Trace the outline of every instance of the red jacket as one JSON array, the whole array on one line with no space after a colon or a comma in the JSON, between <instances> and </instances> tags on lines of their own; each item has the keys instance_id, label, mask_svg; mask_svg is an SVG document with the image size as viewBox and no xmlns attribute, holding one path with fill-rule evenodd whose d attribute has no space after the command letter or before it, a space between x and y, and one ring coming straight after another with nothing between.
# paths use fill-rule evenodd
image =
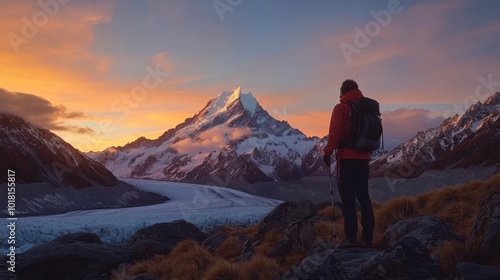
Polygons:
<instances>
[{"instance_id":1,"label":"red jacket","mask_svg":"<svg viewBox=\"0 0 500 280\"><path fill-rule=\"evenodd\" d=\"M346 103L354 102L362 98L363 96L362 92L358 89L357 89L340 96L340 103L335 106L332 113L329 130L328 142L324 150L324 154L329 156L332 155L334 150L337 150L337 160L346 159L371 159L371 152L362 152L347 148L338 150L339 145L339 141L348 137L350 133L350 106Z\"/></svg>"}]
</instances>

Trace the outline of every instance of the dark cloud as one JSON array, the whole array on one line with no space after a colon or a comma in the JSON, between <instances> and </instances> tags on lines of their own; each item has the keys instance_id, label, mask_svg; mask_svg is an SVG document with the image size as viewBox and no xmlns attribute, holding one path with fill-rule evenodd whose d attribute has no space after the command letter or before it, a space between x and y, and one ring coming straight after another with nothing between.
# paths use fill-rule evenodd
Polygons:
<instances>
[{"instance_id":1,"label":"dark cloud","mask_svg":"<svg viewBox=\"0 0 500 280\"><path fill-rule=\"evenodd\" d=\"M417 132L426 130L433 127L437 127L443 121L443 117L432 117L429 110L423 109L408 109L403 108L392 111L386 111L382 112L382 118L384 129L385 145L387 150L390 150L399 144L408 140L412 137L416 135Z\"/></svg>"},{"instance_id":2,"label":"dark cloud","mask_svg":"<svg viewBox=\"0 0 500 280\"><path fill-rule=\"evenodd\" d=\"M62 105L54 105L49 101L39 96L27 93L10 92L4 89L0 88L0 112L10 113L18 116L33 124L41 126L50 130L61 131L65 131L83 134L93 133L93 130L87 127L83 127L65 124L64 121L70 119L77 119L88 118L84 113L76 111L69 111Z\"/></svg>"}]
</instances>

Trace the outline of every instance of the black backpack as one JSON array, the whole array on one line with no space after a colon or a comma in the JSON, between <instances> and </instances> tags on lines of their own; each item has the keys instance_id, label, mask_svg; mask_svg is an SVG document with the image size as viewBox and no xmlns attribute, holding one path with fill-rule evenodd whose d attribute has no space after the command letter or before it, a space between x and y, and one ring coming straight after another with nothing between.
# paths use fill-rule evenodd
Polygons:
<instances>
[{"instance_id":1,"label":"black backpack","mask_svg":"<svg viewBox=\"0 0 500 280\"><path fill-rule=\"evenodd\" d=\"M339 149L348 148L363 152L371 152L379 149L381 141L380 141L383 131L380 115L379 103L371 98L364 97L355 102L348 103L351 109L350 118L351 127L350 134L346 139L342 139L339 144Z\"/></svg>"}]
</instances>

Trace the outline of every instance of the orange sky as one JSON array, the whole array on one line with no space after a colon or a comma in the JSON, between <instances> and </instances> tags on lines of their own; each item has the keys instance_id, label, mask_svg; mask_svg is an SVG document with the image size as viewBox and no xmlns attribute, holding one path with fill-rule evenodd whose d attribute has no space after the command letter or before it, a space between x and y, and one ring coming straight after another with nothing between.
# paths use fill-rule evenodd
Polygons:
<instances>
[{"instance_id":1,"label":"orange sky","mask_svg":"<svg viewBox=\"0 0 500 280\"><path fill-rule=\"evenodd\" d=\"M378 1L336 9L340 2L322 1L315 4L300 3L293 9L281 1L271 4L243 3L220 18L211 3L159 1L71 1L67 4L49 0L51 15L34 1L19 1L7 0L0 12L0 50L0 87L10 94L28 93L48 101L54 115L48 118L53 131L82 151L101 150L114 145L122 145L141 136L154 138L196 113L212 98L241 85L244 92L251 91L263 107L274 117L285 120L309 136L326 136L331 109L337 101L340 82L346 78L356 78L365 94L378 99L394 121L416 108L411 114L431 121L418 122L399 135L394 130L394 139L408 135L440 120L443 112L471 96L480 83L478 77L500 80L498 65L500 57L500 22L490 5L498 6L498 2L489 1L481 7L472 1L423 2L413 3L402 1L400 14L392 14L390 22L348 63L338 45L344 42L354 45L355 27L363 28L374 19L371 13L386 9L388 1ZM35 121L38 117L25 105L22 117ZM146 83L148 89L139 96L134 90ZM164 75L154 79L150 73L158 70ZM269 5L266 10L259 9L263 5Z\"/></svg>"}]
</instances>

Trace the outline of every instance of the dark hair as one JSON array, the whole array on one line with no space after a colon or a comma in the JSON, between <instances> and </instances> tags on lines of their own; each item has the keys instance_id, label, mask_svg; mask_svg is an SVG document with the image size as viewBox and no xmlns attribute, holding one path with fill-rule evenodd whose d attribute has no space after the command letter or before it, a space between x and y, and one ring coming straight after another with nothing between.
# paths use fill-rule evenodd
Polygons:
<instances>
[{"instance_id":1,"label":"dark hair","mask_svg":"<svg viewBox=\"0 0 500 280\"><path fill-rule=\"evenodd\" d=\"M358 89L358 85L354 80L350 79L346 79L342 84L340 89L341 93L341 94L345 94L353 90Z\"/></svg>"}]
</instances>

